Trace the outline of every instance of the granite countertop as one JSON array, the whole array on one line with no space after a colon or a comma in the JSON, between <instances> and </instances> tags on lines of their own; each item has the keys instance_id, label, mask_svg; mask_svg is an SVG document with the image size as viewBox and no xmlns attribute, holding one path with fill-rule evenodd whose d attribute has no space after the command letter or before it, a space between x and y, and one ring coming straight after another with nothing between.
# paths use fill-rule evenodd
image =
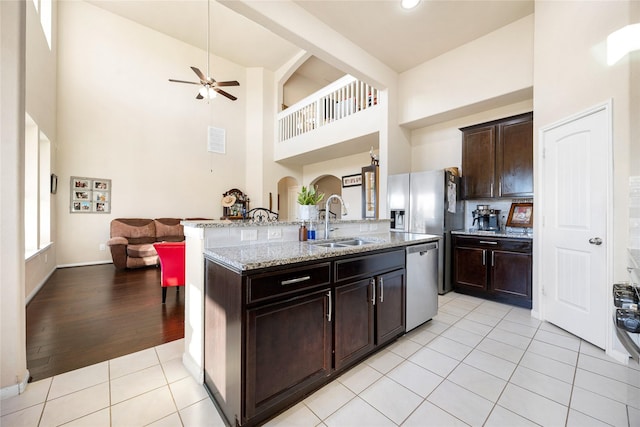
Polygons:
<instances>
[{"instance_id":1,"label":"granite countertop","mask_svg":"<svg viewBox=\"0 0 640 427\"><path fill-rule=\"evenodd\" d=\"M388 233L372 234L361 237L365 241L372 242L365 245L333 248L316 246L314 243L349 240L348 238L300 242L296 241L253 244L232 247L210 248L205 248L204 253L205 257L238 272L301 262L326 259L344 255L360 253L376 250L407 246L436 241L441 238L435 235L406 233Z\"/></svg>"},{"instance_id":2,"label":"granite countertop","mask_svg":"<svg viewBox=\"0 0 640 427\"><path fill-rule=\"evenodd\" d=\"M262 221L264 222L249 220L230 220L225 219L221 220L185 220L181 221L182 226L197 228L250 227L262 226L266 227L273 226L298 226L301 224L301 220L287 221ZM380 223L389 223L390 219L330 219L329 223L334 224L338 223L343 224L358 224L379 222ZM324 223L324 219L322 220L314 220L318 223Z\"/></svg>"},{"instance_id":3,"label":"granite countertop","mask_svg":"<svg viewBox=\"0 0 640 427\"><path fill-rule=\"evenodd\" d=\"M502 232L480 231L460 230L456 230L451 232L452 234L474 236L498 237L501 238L515 238L526 239L533 240L533 234L529 233L525 234L521 232Z\"/></svg>"}]
</instances>

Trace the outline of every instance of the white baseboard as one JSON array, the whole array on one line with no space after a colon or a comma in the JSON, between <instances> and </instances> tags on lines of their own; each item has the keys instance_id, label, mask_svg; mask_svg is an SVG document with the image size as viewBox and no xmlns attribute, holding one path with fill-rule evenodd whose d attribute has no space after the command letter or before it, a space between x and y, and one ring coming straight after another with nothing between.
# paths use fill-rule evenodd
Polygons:
<instances>
[{"instance_id":1,"label":"white baseboard","mask_svg":"<svg viewBox=\"0 0 640 427\"><path fill-rule=\"evenodd\" d=\"M630 358L629 354L623 351L622 351L611 349L611 350L606 352L606 354L610 357L614 359L618 362L625 365L628 365L631 358Z\"/></svg>"},{"instance_id":2,"label":"white baseboard","mask_svg":"<svg viewBox=\"0 0 640 427\"><path fill-rule=\"evenodd\" d=\"M8 398L17 396L23 393L27 386L30 375L29 371L27 370L23 379L19 383L6 387L0 388L0 401Z\"/></svg>"},{"instance_id":3,"label":"white baseboard","mask_svg":"<svg viewBox=\"0 0 640 427\"><path fill-rule=\"evenodd\" d=\"M101 265L104 264L111 264L114 262L108 260L104 261L96 261L80 263L66 264L62 264L57 266L57 268L80 267L79 266Z\"/></svg>"},{"instance_id":4,"label":"white baseboard","mask_svg":"<svg viewBox=\"0 0 640 427\"><path fill-rule=\"evenodd\" d=\"M29 303L41 289L55 271L56 271L57 267L54 267L48 274L32 291L26 298L25 301L25 306L29 304Z\"/></svg>"},{"instance_id":5,"label":"white baseboard","mask_svg":"<svg viewBox=\"0 0 640 427\"><path fill-rule=\"evenodd\" d=\"M182 361L186 369L199 384L204 384L204 372L203 368L198 365L195 361L189 354L185 352L182 357Z\"/></svg>"}]
</instances>

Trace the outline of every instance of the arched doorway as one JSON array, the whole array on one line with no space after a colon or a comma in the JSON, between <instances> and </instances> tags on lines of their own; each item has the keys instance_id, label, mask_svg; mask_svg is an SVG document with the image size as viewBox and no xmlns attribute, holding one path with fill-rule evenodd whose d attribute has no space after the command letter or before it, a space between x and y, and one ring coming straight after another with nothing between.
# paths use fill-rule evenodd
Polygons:
<instances>
[{"instance_id":1,"label":"arched doorway","mask_svg":"<svg viewBox=\"0 0 640 427\"><path fill-rule=\"evenodd\" d=\"M320 203L319 209L324 209L325 207L326 199L333 194L342 195L342 184L341 179L332 175L325 175L315 179L310 185L316 185L319 192L320 191L326 195ZM339 201L334 199L330 204L329 210L336 214L336 218L340 219L342 215L342 208Z\"/></svg>"},{"instance_id":2,"label":"arched doorway","mask_svg":"<svg viewBox=\"0 0 640 427\"><path fill-rule=\"evenodd\" d=\"M296 211L297 205L296 198L300 186L298 180L292 177L288 176L280 179L278 182L277 199L276 210L278 213L278 221L292 221L296 219L297 215Z\"/></svg>"}]
</instances>

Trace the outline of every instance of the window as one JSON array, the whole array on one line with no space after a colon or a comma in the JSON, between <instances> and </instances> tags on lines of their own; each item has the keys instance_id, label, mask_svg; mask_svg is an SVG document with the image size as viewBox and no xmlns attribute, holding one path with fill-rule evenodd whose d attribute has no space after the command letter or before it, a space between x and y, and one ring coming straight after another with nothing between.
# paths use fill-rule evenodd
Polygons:
<instances>
[{"instance_id":1,"label":"window","mask_svg":"<svg viewBox=\"0 0 640 427\"><path fill-rule=\"evenodd\" d=\"M31 117L27 114L25 120L25 197L24 201L25 217L25 258L29 257L50 244L51 240L51 205L50 184L51 144L49 139L40 130Z\"/></svg>"}]
</instances>

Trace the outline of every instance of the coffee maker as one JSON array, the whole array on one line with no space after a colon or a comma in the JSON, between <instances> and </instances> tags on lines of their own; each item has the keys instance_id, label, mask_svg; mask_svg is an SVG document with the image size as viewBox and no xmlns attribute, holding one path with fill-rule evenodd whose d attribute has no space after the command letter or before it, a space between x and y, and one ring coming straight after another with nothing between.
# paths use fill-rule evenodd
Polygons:
<instances>
[{"instance_id":1,"label":"coffee maker","mask_svg":"<svg viewBox=\"0 0 640 427\"><path fill-rule=\"evenodd\" d=\"M473 211L473 219L472 228L477 223L477 229L480 231L492 231L496 232L500 230L499 215L500 217L500 210L496 209L492 209L487 205L477 205L477 209Z\"/></svg>"}]
</instances>

